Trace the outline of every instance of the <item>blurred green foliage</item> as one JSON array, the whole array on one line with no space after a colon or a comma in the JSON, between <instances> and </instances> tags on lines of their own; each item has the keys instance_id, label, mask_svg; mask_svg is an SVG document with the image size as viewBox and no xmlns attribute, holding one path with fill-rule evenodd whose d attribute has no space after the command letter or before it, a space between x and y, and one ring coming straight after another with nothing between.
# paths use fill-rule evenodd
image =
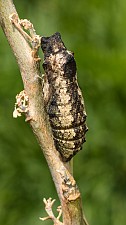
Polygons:
<instances>
[{"instance_id":1,"label":"blurred green foliage","mask_svg":"<svg viewBox=\"0 0 126 225\"><path fill-rule=\"evenodd\" d=\"M87 121L89 129L87 136L87 142L84 144L83 149L74 159L74 174L81 191L86 215L90 225L126 225L126 165L126 139L125 135L126 121L126 53L126 4L125 0L108 0L104 1L98 0L83 1L67 0L62 1L54 0L24 0L20 1L14 0L20 18L26 18L32 21L38 34L47 36L58 31L62 34L62 38L69 50L74 51L78 69L78 78L80 86L83 92L88 116ZM39 216L46 216L42 201L43 197L47 197L57 198L54 185L47 165L36 140L28 124L24 122L24 118L13 119L12 116L16 94L20 92L23 88L22 82L17 64L5 37L1 29L0 32L0 136L0 225L28 225L51 224L51 222L45 222L39 221ZM57 205L60 204L57 199Z\"/></svg>"}]
</instances>

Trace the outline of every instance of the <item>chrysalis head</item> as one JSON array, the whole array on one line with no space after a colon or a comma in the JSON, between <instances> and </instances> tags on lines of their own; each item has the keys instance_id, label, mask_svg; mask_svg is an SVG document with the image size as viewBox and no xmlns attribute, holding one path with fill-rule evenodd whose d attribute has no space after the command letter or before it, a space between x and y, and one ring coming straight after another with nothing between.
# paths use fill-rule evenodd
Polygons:
<instances>
[{"instance_id":1,"label":"chrysalis head","mask_svg":"<svg viewBox=\"0 0 126 225\"><path fill-rule=\"evenodd\" d=\"M49 37L42 37L41 40L41 47L44 54L46 56L50 54L54 54L60 51L65 50L66 50L66 48L63 42L62 41L61 36L59 32L56 32L56 33Z\"/></svg>"}]
</instances>

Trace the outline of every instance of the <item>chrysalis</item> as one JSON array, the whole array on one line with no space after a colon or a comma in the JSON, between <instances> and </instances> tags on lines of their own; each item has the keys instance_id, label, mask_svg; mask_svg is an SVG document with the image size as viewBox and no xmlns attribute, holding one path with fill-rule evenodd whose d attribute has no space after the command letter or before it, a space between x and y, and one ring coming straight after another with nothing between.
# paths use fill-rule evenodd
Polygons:
<instances>
[{"instance_id":1,"label":"chrysalis","mask_svg":"<svg viewBox=\"0 0 126 225\"><path fill-rule=\"evenodd\" d=\"M49 93L48 102L46 105L46 109L49 116L50 123L52 130L55 146L60 153L63 161L69 161L82 147L83 142L85 142L85 134L87 130L86 122L86 115L84 103L82 95L79 87L77 82L76 69L76 64L73 53L67 50L63 42L62 41L61 36L58 32L49 37L42 37L41 44L42 50L44 54L44 58L43 67L45 72L45 76L47 80L49 88Z\"/></svg>"}]
</instances>

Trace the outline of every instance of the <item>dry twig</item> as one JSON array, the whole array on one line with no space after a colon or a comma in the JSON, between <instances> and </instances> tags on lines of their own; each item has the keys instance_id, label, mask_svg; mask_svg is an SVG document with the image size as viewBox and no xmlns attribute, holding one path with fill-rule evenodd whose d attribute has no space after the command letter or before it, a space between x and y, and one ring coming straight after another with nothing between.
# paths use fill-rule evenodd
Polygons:
<instances>
[{"instance_id":1,"label":"dry twig","mask_svg":"<svg viewBox=\"0 0 126 225\"><path fill-rule=\"evenodd\" d=\"M40 220L44 221L50 219L54 222L54 225L63 225L63 223L59 221L59 219L61 216L62 212L61 207L58 207L57 210L59 213L56 219L56 216L55 218L53 211L52 212L52 207L55 201L55 199L53 200L50 198L46 200L44 197L43 201L45 204L45 209L47 213L49 216L42 218L40 216Z\"/></svg>"}]
</instances>

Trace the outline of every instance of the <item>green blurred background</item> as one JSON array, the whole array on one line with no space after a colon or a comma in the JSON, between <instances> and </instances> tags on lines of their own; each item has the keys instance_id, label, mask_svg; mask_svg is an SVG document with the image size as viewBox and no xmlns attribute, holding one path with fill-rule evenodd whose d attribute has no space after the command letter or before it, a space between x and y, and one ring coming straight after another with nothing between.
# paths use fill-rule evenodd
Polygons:
<instances>
[{"instance_id":1,"label":"green blurred background","mask_svg":"<svg viewBox=\"0 0 126 225\"><path fill-rule=\"evenodd\" d=\"M78 80L84 96L88 116L87 121L89 129L87 136L87 142L84 144L83 149L74 159L74 175L82 194L83 202L85 213L90 225L126 225L126 152L125 154L126 142L125 132L126 124L126 20L126 0L108 0L104 1L98 0L65 0L61 1L57 0L14 0L20 18L28 18L33 23L38 34L47 36L59 31L68 49L74 51L78 69ZM32 132L28 124L24 122L24 118L13 119L12 114L14 106L16 94L23 90L22 82L19 70L14 57L2 30L0 30L0 225L38 225L42 224L49 225L53 222L43 222L39 220L39 216L46 216L42 201L43 197L51 197L57 199L56 205L59 204L54 185L49 170L42 153Z\"/></svg>"}]
</instances>

